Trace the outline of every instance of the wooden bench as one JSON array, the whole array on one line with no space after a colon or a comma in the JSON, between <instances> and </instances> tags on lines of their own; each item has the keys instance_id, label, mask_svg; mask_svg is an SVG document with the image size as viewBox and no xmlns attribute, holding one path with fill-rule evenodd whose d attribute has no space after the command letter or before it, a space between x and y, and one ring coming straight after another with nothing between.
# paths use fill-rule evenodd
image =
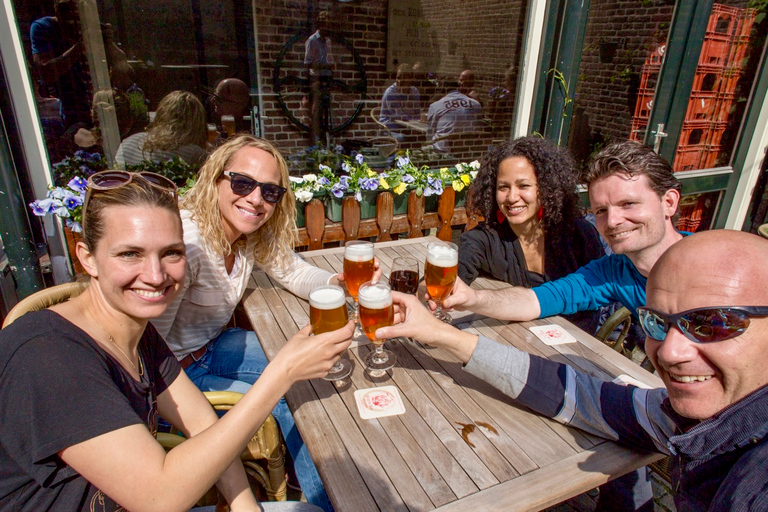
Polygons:
<instances>
[{"instance_id":1,"label":"wooden bench","mask_svg":"<svg viewBox=\"0 0 768 512\"><path fill-rule=\"evenodd\" d=\"M321 249L327 245L362 238L375 238L376 242L393 240L401 235L408 238L417 238L425 235L425 230L437 228L437 237L446 241L451 240L453 226L464 226L465 230L476 226L480 218L473 214L468 214L467 206L455 207L455 193L452 187L446 187L438 199L437 212L425 212L425 198L411 191L408 197L408 210L406 214L394 215L394 197L392 192L386 191L379 193L376 199L376 217L369 219L361 219L359 203L351 196L345 197L342 202L342 222L333 222L325 218L325 205L318 199L313 199L307 203L305 209L306 227L299 228L297 250L310 250Z\"/></svg>"}]
</instances>

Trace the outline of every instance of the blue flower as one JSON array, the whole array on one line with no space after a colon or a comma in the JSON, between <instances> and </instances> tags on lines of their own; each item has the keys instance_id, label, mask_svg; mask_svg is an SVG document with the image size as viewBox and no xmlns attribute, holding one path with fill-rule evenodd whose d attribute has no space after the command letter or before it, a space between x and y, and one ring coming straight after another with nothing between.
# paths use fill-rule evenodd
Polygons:
<instances>
[{"instance_id":1,"label":"blue flower","mask_svg":"<svg viewBox=\"0 0 768 512\"><path fill-rule=\"evenodd\" d=\"M350 173L352 169L348 162L344 162L341 167L344 172Z\"/></svg>"},{"instance_id":2,"label":"blue flower","mask_svg":"<svg viewBox=\"0 0 768 512\"><path fill-rule=\"evenodd\" d=\"M359 178L358 183L361 190L374 191L378 189L379 183L377 178Z\"/></svg>"},{"instance_id":3,"label":"blue flower","mask_svg":"<svg viewBox=\"0 0 768 512\"><path fill-rule=\"evenodd\" d=\"M58 206L60 203L54 199L50 198L46 198L35 201L29 205L32 209L34 215L39 216L44 216L52 212L55 206Z\"/></svg>"},{"instance_id":4,"label":"blue flower","mask_svg":"<svg viewBox=\"0 0 768 512\"><path fill-rule=\"evenodd\" d=\"M330 184L331 183L329 179L327 177L323 176L318 181L319 184L325 186Z\"/></svg>"},{"instance_id":5,"label":"blue flower","mask_svg":"<svg viewBox=\"0 0 768 512\"><path fill-rule=\"evenodd\" d=\"M427 180L427 185L424 191L424 196L428 197L432 195L441 195L443 192L442 180L437 177L430 176Z\"/></svg>"},{"instance_id":6,"label":"blue flower","mask_svg":"<svg viewBox=\"0 0 768 512\"><path fill-rule=\"evenodd\" d=\"M71 229L73 232L78 233L82 232L82 228L80 224L78 222L68 219L65 221L67 227Z\"/></svg>"},{"instance_id":7,"label":"blue flower","mask_svg":"<svg viewBox=\"0 0 768 512\"><path fill-rule=\"evenodd\" d=\"M75 191L79 192L83 192L86 190L87 182L84 178L80 177L74 177L68 182L67 187Z\"/></svg>"},{"instance_id":8,"label":"blue flower","mask_svg":"<svg viewBox=\"0 0 768 512\"><path fill-rule=\"evenodd\" d=\"M409 164L410 162L409 158L407 156L403 157L404 156L398 156L397 159L397 167L402 168Z\"/></svg>"},{"instance_id":9,"label":"blue flower","mask_svg":"<svg viewBox=\"0 0 768 512\"><path fill-rule=\"evenodd\" d=\"M87 165L83 164L79 166L80 171L84 174L87 175L93 174L93 172Z\"/></svg>"},{"instance_id":10,"label":"blue flower","mask_svg":"<svg viewBox=\"0 0 768 512\"><path fill-rule=\"evenodd\" d=\"M409 184L414 182L416 180L415 179L412 175L408 174L405 174L401 179L402 182Z\"/></svg>"},{"instance_id":11,"label":"blue flower","mask_svg":"<svg viewBox=\"0 0 768 512\"><path fill-rule=\"evenodd\" d=\"M340 154L344 152L344 146L339 144L340 145L336 145L334 149L335 149L335 152Z\"/></svg>"},{"instance_id":12,"label":"blue flower","mask_svg":"<svg viewBox=\"0 0 768 512\"><path fill-rule=\"evenodd\" d=\"M101 161L102 157L100 153L96 152L95 152L88 155L87 159L95 163Z\"/></svg>"},{"instance_id":13,"label":"blue flower","mask_svg":"<svg viewBox=\"0 0 768 512\"><path fill-rule=\"evenodd\" d=\"M331 188L331 192L336 198L340 198L343 197L344 193L345 192L347 188L345 187L340 183L335 183Z\"/></svg>"},{"instance_id":14,"label":"blue flower","mask_svg":"<svg viewBox=\"0 0 768 512\"><path fill-rule=\"evenodd\" d=\"M356 162L361 165L364 163L364 159L363 155L358 153L355 157Z\"/></svg>"},{"instance_id":15,"label":"blue flower","mask_svg":"<svg viewBox=\"0 0 768 512\"><path fill-rule=\"evenodd\" d=\"M345 190L349 188L350 185L349 184L350 177L348 176L341 176L339 179L339 183L343 186Z\"/></svg>"},{"instance_id":16,"label":"blue flower","mask_svg":"<svg viewBox=\"0 0 768 512\"><path fill-rule=\"evenodd\" d=\"M331 168L326 165L320 163L318 167L320 171L326 171L331 172Z\"/></svg>"},{"instance_id":17,"label":"blue flower","mask_svg":"<svg viewBox=\"0 0 768 512\"><path fill-rule=\"evenodd\" d=\"M83 197L73 194L63 199L63 204L67 209L72 210L79 206L83 205Z\"/></svg>"}]
</instances>

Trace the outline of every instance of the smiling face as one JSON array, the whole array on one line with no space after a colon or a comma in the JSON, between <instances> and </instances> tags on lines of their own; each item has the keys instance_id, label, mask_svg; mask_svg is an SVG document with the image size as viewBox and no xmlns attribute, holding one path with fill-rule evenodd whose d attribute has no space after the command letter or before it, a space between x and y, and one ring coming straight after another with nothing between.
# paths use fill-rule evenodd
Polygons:
<instances>
[{"instance_id":1,"label":"smiling face","mask_svg":"<svg viewBox=\"0 0 768 512\"><path fill-rule=\"evenodd\" d=\"M273 214L277 205L264 201L261 195L261 187L257 187L247 196L236 195L232 191L229 179L222 175L217 182L220 214L226 238L231 243L243 234L253 233L265 224ZM247 146L237 151L233 157L231 163L225 170L248 176L261 183L270 183L280 185L280 173L274 158L268 152L258 148Z\"/></svg>"},{"instance_id":2,"label":"smiling face","mask_svg":"<svg viewBox=\"0 0 768 512\"><path fill-rule=\"evenodd\" d=\"M540 208L540 204L538 196L538 183L534 168L526 158L521 156L515 156L502 161L499 166L496 185L496 201L500 210L513 230L519 230L537 220L537 213Z\"/></svg>"},{"instance_id":3,"label":"smiling face","mask_svg":"<svg viewBox=\"0 0 768 512\"><path fill-rule=\"evenodd\" d=\"M674 245L659 261L649 277L647 288L647 307L669 314L700 307L768 305L768 297L762 284L768 273L761 265L765 264L766 243L754 235L737 232L714 231L690 236ZM768 359L768 318L753 317L744 334L731 339L703 344L691 342L675 327L671 327L663 343L647 337L645 349L667 388L672 406L682 416L702 420L710 417L768 383L768 374L765 370ZM739 258L732 258L737 250L740 254Z\"/></svg>"},{"instance_id":4,"label":"smiling face","mask_svg":"<svg viewBox=\"0 0 768 512\"><path fill-rule=\"evenodd\" d=\"M137 320L144 320L160 316L176 296L184 282L186 261L181 222L178 215L164 208L145 205L133 206L111 206L102 210L104 233L93 253L88 252L82 244L78 249L78 254L86 269L92 276L106 302L111 308Z\"/></svg>"},{"instance_id":5,"label":"smiling face","mask_svg":"<svg viewBox=\"0 0 768 512\"><path fill-rule=\"evenodd\" d=\"M592 211L595 215L597 229L615 253L633 256L648 250L652 250L662 245L667 237L676 234L671 219L677 208L679 193L675 190L669 190L661 198L651 187L648 178L644 175L629 176L620 172L594 181L589 186L589 196ZM659 254L666 249L665 245Z\"/></svg>"}]
</instances>

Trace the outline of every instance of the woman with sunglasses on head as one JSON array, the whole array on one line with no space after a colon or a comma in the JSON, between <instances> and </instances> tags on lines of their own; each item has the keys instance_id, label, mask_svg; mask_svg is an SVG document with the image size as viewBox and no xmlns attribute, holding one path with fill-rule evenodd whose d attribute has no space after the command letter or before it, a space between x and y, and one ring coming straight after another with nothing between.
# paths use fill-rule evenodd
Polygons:
<instances>
[{"instance_id":1,"label":"woman with sunglasses on head","mask_svg":"<svg viewBox=\"0 0 768 512\"><path fill-rule=\"evenodd\" d=\"M289 340L255 386L220 421L201 392L181 370L179 363L148 320L162 314L185 283L186 256L174 184L159 175L107 171L91 176L83 210L83 241L77 244L77 256L92 280L82 295L43 310L26 314L0 332L0 487L0 510L187 510L215 483L234 510L261 510L251 491L238 456L292 382L324 375L347 346L354 325L309 339L311 328L306 328ZM190 439L166 453L154 437L159 413ZM300 510L303 504L268 504L265 509Z\"/></svg>"},{"instance_id":2,"label":"woman with sunglasses on head","mask_svg":"<svg viewBox=\"0 0 768 512\"><path fill-rule=\"evenodd\" d=\"M239 135L227 141L213 152L201 169L196 183L182 199L181 204L185 243L187 248L187 278L180 295L163 316L153 321L193 382L204 391L231 391L244 392L259 379L268 361L254 332L235 328L227 329L227 325L244 293L254 267L258 266L294 294L306 299L311 290L320 285L338 284L340 277L306 263L293 252L296 229L294 197L289 191L289 181L287 165L277 149L269 142L249 135ZM309 502L328 510L332 508L314 466L300 437L287 404L282 399L273 413L282 431L302 489Z\"/></svg>"},{"instance_id":3,"label":"woman with sunglasses on head","mask_svg":"<svg viewBox=\"0 0 768 512\"><path fill-rule=\"evenodd\" d=\"M606 255L597 231L584 217L576 191L577 181L575 166L569 154L547 139L531 136L504 143L491 149L482 161L480 170L470 192L472 208L485 219L481 225L461 235L459 247L459 278L468 285L478 277L490 277L516 286L535 287L547 281L564 277L592 260ZM576 313L567 317L587 332L594 333L599 317L594 311Z\"/></svg>"}]
</instances>

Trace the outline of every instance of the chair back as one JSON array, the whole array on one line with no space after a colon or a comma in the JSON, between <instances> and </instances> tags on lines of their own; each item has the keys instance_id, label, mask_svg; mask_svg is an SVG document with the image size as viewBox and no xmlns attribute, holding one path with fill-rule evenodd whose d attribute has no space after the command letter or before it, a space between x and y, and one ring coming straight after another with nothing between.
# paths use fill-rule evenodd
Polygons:
<instances>
[{"instance_id":1,"label":"chair back","mask_svg":"<svg viewBox=\"0 0 768 512\"><path fill-rule=\"evenodd\" d=\"M25 314L29 312L41 310L78 296L87 288L89 282L73 282L47 288L37 292L27 297L14 306L3 321L2 328L6 327Z\"/></svg>"},{"instance_id":2,"label":"chair back","mask_svg":"<svg viewBox=\"0 0 768 512\"><path fill-rule=\"evenodd\" d=\"M391 132L390 128L379 120L380 116L381 108L380 106L376 106L371 109L370 113L370 117L379 128L383 130L386 136L391 137Z\"/></svg>"}]
</instances>

